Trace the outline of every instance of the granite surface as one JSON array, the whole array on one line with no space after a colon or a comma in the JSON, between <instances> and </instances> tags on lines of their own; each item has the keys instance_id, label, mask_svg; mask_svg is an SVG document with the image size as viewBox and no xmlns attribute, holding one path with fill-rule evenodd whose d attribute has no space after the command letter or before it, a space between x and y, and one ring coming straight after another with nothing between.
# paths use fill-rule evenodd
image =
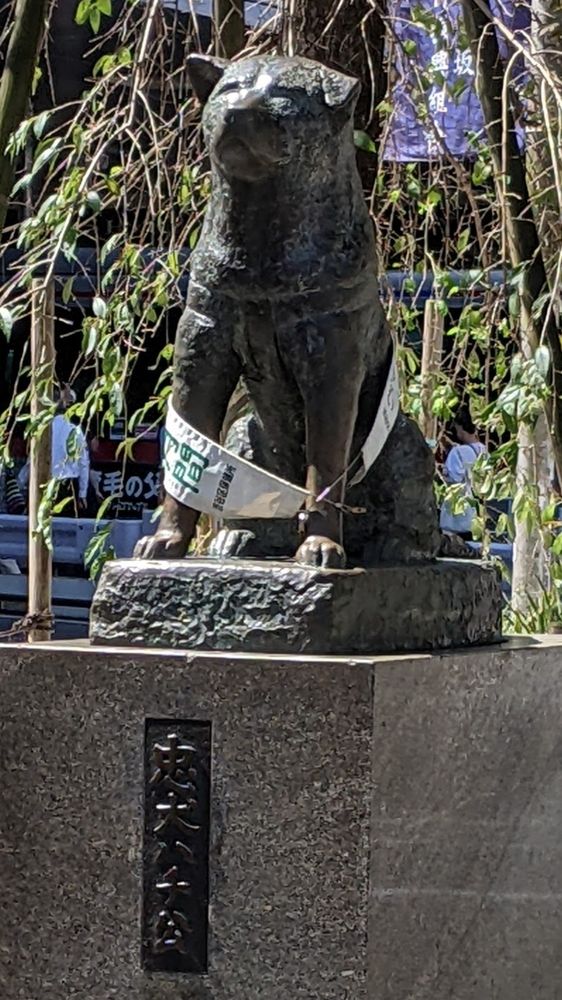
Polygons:
<instances>
[{"instance_id":1,"label":"granite surface","mask_svg":"<svg viewBox=\"0 0 562 1000\"><path fill-rule=\"evenodd\" d=\"M106 563L91 609L90 634L95 645L151 646L263 653L358 654L433 649L495 642L500 638L502 599L500 579L495 567L475 561L445 559L406 566L381 566L373 569L333 570L310 569L291 562L190 558L173 561L120 560Z\"/></svg>"},{"instance_id":2,"label":"granite surface","mask_svg":"<svg viewBox=\"0 0 562 1000\"><path fill-rule=\"evenodd\" d=\"M366 953L371 740L372 736L372 670L368 664L312 662L309 670L299 661L94 651L71 645L64 648L0 647L0 750L3 776L0 792L0 893L4 907L0 938L0 995L3 1000L284 1000L366 1000ZM141 872L144 722L146 717L213 720L209 975L205 978L143 974L140 962Z\"/></svg>"},{"instance_id":3,"label":"granite surface","mask_svg":"<svg viewBox=\"0 0 562 1000\"><path fill-rule=\"evenodd\" d=\"M559 639L440 654L351 660L93 649L79 643L0 647L0 750L4 767L0 795L0 892L4 907L0 938L0 995L3 1000L378 1000L559 1000L562 980L562 755L562 643ZM145 717L213 721L209 975L203 978L142 973L140 959L143 738Z\"/></svg>"},{"instance_id":4,"label":"granite surface","mask_svg":"<svg viewBox=\"0 0 562 1000\"><path fill-rule=\"evenodd\" d=\"M416 661L396 661L376 664L374 731L370 946L370 997L382 1000L559 1000L562 995L562 646L558 640L523 649L466 652Z\"/></svg>"}]
</instances>

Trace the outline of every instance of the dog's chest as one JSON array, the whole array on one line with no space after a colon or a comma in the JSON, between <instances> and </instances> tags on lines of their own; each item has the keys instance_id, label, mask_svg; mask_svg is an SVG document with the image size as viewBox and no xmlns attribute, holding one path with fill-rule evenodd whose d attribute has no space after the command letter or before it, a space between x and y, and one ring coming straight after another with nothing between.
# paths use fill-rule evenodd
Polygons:
<instances>
[{"instance_id":1,"label":"dog's chest","mask_svg":"<svg viewBox=\"0 0 562 1000\"><path fill-rule=\"evenodd\" d=\"M279 357L278 334L271 305L265 302L247 302L242 305L239 326L235 334L234 349L241 362L243 375L246 380L259 382L270 379L278 379L282 374Z\"/></svg>"}]
</instances>

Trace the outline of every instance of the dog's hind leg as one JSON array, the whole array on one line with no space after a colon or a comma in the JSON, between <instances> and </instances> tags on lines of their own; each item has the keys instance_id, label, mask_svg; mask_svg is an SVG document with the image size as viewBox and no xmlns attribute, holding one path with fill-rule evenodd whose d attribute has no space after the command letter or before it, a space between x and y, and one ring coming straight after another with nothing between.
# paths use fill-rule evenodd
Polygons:
<instances>
[{"instance_id":1,"label":"dog's hind leg","mask_svg":"<svg viewBox=\"0 0 562 1000\"><path fill-rule=\"evenodd\" d=\"M383 451L361 484L349 491L348 502L353 505L364 504L368 512L358 525L349 527L363 531L363 561L369 565L420 562L436 557L440 543L437 506L433 486L435 470L433 455L427 446L418 427L411 419L400 413Z\"/></svg>"}]
</instances>

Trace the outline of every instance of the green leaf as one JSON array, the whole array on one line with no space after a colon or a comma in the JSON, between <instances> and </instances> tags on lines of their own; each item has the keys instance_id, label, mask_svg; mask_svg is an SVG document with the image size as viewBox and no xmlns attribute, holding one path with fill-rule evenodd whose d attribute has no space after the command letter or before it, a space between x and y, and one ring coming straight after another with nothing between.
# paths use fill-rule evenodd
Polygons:
<instances>
[{"instance_id":1,"label":"green leaf","mask_svg":"<svg viewBox=\"0 0 562 1000\"><path fill-rule=\"evenodd\" d=\"M82 341L82 348L86 356L92 355L97 345L98 333L95 323L92 322L85 326Z\"/></svg>"},{"instance_id":2,"label":"green leaf","mask_svg":"<svg viewBox=\"0 0 562 1000\"><path fill-rule=\"evenodd\" d=\"M32 181L33 177L32 173L26 173L14 186L11 192L11 196L13 196L21 190L26 190L30 185Z\"/></svg>"},{"instance_id":3,"label":"green leaf","mask_svg":"<svg viewBox=\"0 0 562 1000\"><path fill-rule=\"evenodd\" d=\"M179 259L178 255L176 251L173 251L168 255L166 263L171 273L174 278L178 278L180 274L180 270Z\"/></svg>"},{"instance_id":4,"label":"green leaf","mask_svg":"<svg viewBox=\"0 0 562 1000\"><path fill-rule=\"evenodd\" d=\"M72 498L68 496L62 499L55 504L52 509L52 515L61 515L65 508L69 506Z\"/></svg>"},{"instance_id":5,"label":"green leaf","mask_svg":"<svg viewBox=\"0 0 562 1000\"><path fill-rule=\"evenodd\" d=\"M7 307L3 306L0 309L0 326L6 337L9 340L13 328L14 320L11 311Z\"/></svg>"},{"instance_id":6,"label":"green leaf","mask_svg":"<svg viewBox=\"0 0 562 1000\"><path fill-rule=\"evenodd\" d=\"M133 58L132 53L129 47L123 47L118 50L117 55L117 61L120 66L131 66L133 62Z\"/></svg>"},{"instance_id":7,"label":"green leaf","mask_svg":"<svg viewBox=\"0 0 562 1000\"><path fill-rule=\"evenodd\" d=\"M107 312L107 307L106 302L102 299L100 297L96 296L93 301L93 311L95 316L101 319L105 319Z\"/></svg>"},{"instance_id":8,"label":"green leaf","mask_svg":"<svg viewBox=\"0 0 562 1000\"><path fill-rule=\"evenodd\" d=\"M441 193L435 189L430 189L427 195L426 201L428 206L432 207L436 207L441 201Z\"/></svg>"},{"instance_id":9,"label":"green leaf","mask_svg":"<svg viewBox=\"0 0 562 1000\"><path fill-rule=\"evenodd\" d=\"M101 249L100 258L102 265L104 265L106 260L107 256L116 249L119 244L122 235L118 233L114 234L109 238Z\"/></svg>"},{"instance_id":10,"label":"green leaf","mask_svg":"<svg viewBox=\"0 0 562 1000\"><path fill-rule=\"evenodd\" d=\"M541 521L543 525L550 523L556 520L557 509L559 504L555 501L546 506L541 513Z\"/></svg>"},{"instance_id":11,"label":"green leaf","mask_svg":"<svg viewBox=\"0 0 562 1000\"><path fill-rule=\"evenodd\" d=\"M114 57L110 54L103 54L97 61L94 66L93 73L94 77L103 76L113 68L114 62Z\"/></svg>"},{"instance_id":12,"label":"green leaf","mask_svg":"<svg viewBox=\"0 0 562 1000\"><path fill-rule=\"evenodd\" d=\"M105 376L115 376L119 366L120 358L119 352L117 348L111 347L104 355L102 362L102 371Z\"/></svg>"},{"instance_id":13,"label":"green leaf","mask_svg":"<svg viewBox=\"0 0 562 1000\"><path fill-rule=\"evenodd\" d=\"M517 379L521 373L523 365L523 360L522 355L518 352L513 358L511 362L511 376L513 380Z\"/></svg>"},{"instance_id":14,"label":"green leaf","mask_svg":"<svg viewBox=\"0 0 562 1000\"><path fill-rule=\"evenodd\" d=\"M34 70L31 92L32 96L35 96L40 82L42 78L43 74L41 67L37 66Z\"/></svg>"},{"instance_id":15,"label":"green leaf","mask_svg":"<svg viewBox=\"0 0 562 1000\"><path fill-rule=\"evenodd\" d=\"M102 203L99 194L95 191L87 191L86 197L86 201L89 207L92 211L96 213L100 211L102 207Z\"/></svg>"},{"instance_id":16,"label":"green leaf","mask_svg":"<svg viewBox=\"0 0 562 1000\"><path fill-rule=\"evenodd\" d=\"M492 173L492 168L491 164L486 163L479 159L474 164L472 175L472 180L475 185L482 185L489 179Z\"/></svg>"},{"instance_id":17,"label":"green leaf","mask_svg":"<svg viewBox=\"0 0 562 1000\"><path fill-rule=\"evenodd\" d=\"M107 496L98 509L97 518L98 521L102 520L106 512L109 508L114 498L114 495Z\"/></svg>"},{"instance_id":18,"label":"green leaf","mask_svg":"<svg viewBox=\"0 0 562 1000\"><path fill-rule=\"evenodd\" d=\"M39 140L43 133L51 112L49 111L45 111L37 117L34 122L33 127L33 131L36 139Z\"/></svg>"},{"instance_id":19,"label":"green leaf","mask_svg":"<svg viewBox=\"0 0 562 1000\"><path fill-rule=\"evenodd\" d=\"M41 205L37 213L37 219L42 221L55 206L57 202L57 194L53 194L48 196L45 200Z\"/></svg>"},{"instance_id":20,"label":"green leaf","mask_svg":"<svg viewBox=\"0 0 562 1000\"><path fill-rule=\"evenodd\" d=\"M76 10L75 18L75 22L79 25L84 25L87 21L89 16L90 6L90 0L80 0Z\"/></svg>"},{"instance_id":21,"label":"green leaf","mask_svg":"<svg viewBox=\"0 0 562 1000\"><path fill-rule=\"evenodd\" d=\"M101 23L101 14L98 8L90 9L89 16L89 20L92 31L96 33L99 31Z\"/></svg>"},{"instance_id":22,"label":"green leaf","mask_svg":"<svg viewBox=\"0 0 562 1000\"><path fill-rule=\"evenodd\" d=\"M97 0L97 7L100 12L110 17L112 13L112 0Z\"/></svg>"},{"instance_id":23,"label":"green leaf","mask_svg":"<svg viewBox=\"0 0 562 1000\"><path fill-rule=\"evenodd\" d=\"M460 234L458 239L456 248L458 253L461 254L466 250L470 238L471 232L469 227L466 227Z\"/></svg>"},{"instance_id":24,"label":"green leaf","mask_svg":"<svg viewBox=\"0 0 562 1000\"><path fill-rule=\"evenodd\" d=\"M366 152L375 154L377 150L376 145L366 132L361 130L354 130L354 142L356 147Z\"/></svg>"},{"instance_id":25,"label":"green leaf","mask_svg":"<svg viewBox=\"0 0 562 1000\"><path fill-rule=\"evenodd\" d=\"M122 415L124 407L124 397L122 389L119 385L114 385L111 390L109 400L111 411L118 417Z\"/></svg>"},{"instance_id":26,"label":"green leaf","mask_svg":"<svg viewBox=\"0 0 562 1000\"><path fill-rule=\"evenodd\" d=\"M550 353L549 349L546 345L542 345L537 348L534 357L535 363L538 370L542 377L546 379L548 375L550 367Z\"/></svg>"},{"instance_id":27,"label":"green leaf","mask_svg":"<svg viewBox=\"0 0 562 1000\"><path fill-rule=\"evenodd\" d=\"M540 320L541 317L544 310L548 304L551 298L551 294L549 289L539 295L534 301L532 307L532 315L534 319Z\"/></svg>"},{"instance_id":28,"label":"green leaf","mask_svg":"<svg viewBox=\"0 0 562 1000\"><path fill-rule=\"evenodd\" d=\"M558 555L562 555L562 532L556 536L550 550L553 554Z\"/></svg>"},{"instance_id":29,"label":"green leaf","mask_svg":"<svg viewBox=\"0 0 562 1000\"><path fill-rule=\"evenodd\" d=\"M106 562L115 558L115 549L110 543L112 524L99 525L99 526L89 542L84 554L84 564L89 571L90 579L95 580L98 576ZM102 514L112 500L112 497L108 497L98 512L98 525Z\"/></svg>"},{"instance_id":30,"label":"green leaf","mask_svg":"<svg viewBox=\"0 0 562 1000\"><path fill-rule=\"evenodd\" d=\"M54 155L62 143L62 138L57 136L54 140L46 140L45 144L39 153L34 160L32 171L33 175L39 172L49 161Z\"/></svg>"},{"instance_id":31,"label":"green leaf","mask_svg":"<svg viewBox=\"0 0 562 1000\"><path fill-rule=\"evenodd\" d=\"M74 277L70 276L66 281L63 288L62 293L62 300L65 305L69 305L68 304L72 295L73 287L73 283Z\"/></svg>"},{"instance_id":32,"label":"green leaf","mask_svg":"<svg viewBox=\"0 0 562 1000\"><path fill-rule=\"evenodd\" d=\"M385 114L387 115L392 113L394 108L392 102L384 99L378 104L378 110L381 114Z\"/></svg>"},{"instance_id":33,"label":"green leaf","mask_svg":"<svg viewBox=\"0 0 562 1000\"><path fill-rule=\"evenodd\" d=\"M26 144L32 124L32 120L25 120L9 138L7 144L6 149L12 158L19 153L22 152Z\"/></svg>"}]
</instances>

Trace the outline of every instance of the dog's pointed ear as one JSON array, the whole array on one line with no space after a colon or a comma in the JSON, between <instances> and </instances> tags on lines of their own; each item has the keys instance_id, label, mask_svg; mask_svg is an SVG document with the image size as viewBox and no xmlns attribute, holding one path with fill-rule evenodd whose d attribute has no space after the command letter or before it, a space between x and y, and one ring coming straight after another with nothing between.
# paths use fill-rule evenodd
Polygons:
<instances>
[{"instance_id":1,"label":"dog's pointed ear","mask_svg":"<svg viewBox=\"0 0 562 1000\"><path fill-rule=\"evenodd\" d=\"M334 70L326 69L322 83L322 87L326 104L328 107L340 110L347 110L351 113L354 109L361 90L361 84L358 79L345 75Z\"/></svg>"},{"instance_id":2,"label":"dog's pointed ear","mask_svg":"<svg viewBox=\"0 0 562 1000\"><path fill-rule=\"evenodd\" d=\"M221 79L229 64L227 60L212 56L194 53L187 56L187 73L194 92L197 98L202 105L206 103L214 89Z\"/></svg>"}]
</instances>

